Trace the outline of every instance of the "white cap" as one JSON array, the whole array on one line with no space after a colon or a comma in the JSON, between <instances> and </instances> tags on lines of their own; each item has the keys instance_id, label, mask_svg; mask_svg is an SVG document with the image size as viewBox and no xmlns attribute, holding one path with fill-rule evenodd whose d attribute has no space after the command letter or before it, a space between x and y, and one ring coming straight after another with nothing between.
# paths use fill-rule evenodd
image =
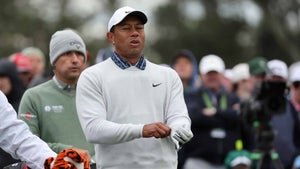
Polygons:
<instances>
[{"instance_id":1,"label":"white cap","mask_svg":"<svg viewBox=\"0 0 300 169\"><path fill-rule=\"evenodd\" d=\"M139 17L143 24L145 24L147 22L147 18L145 14L143 12L139 11L136 10L130 7L126 6L121 8L120 8L114 12L114 13L110 19L108 23L108 32L110 32L112 27L118 24L126 17L130 14L131 16L135 16Z\"/></svg>"},{"instance_id":2,"label":"white cap","mask_svg":"<svg viewBox=\"0 0 300 169\"><path fill-rule=\"evenodd\" d=\"M248 166L252 165L251 164L251 161L248 157L244 156L239 156L237 157L233 160L231 161L230 166L233 167L234 167L240 164L244 164Z\"/></svg>"},{"instance_id":3,"label":"white cap","mask_svg":"<svg viewBox=\"0 0 300 169\"><path fill-rule=\"evenodd\" d=\"M270 75L274 75L279 76L286 79L288 78L288 69L286 63L280 60L275 59L270 61L267 64L268 68L270 72Z\"/></svg>"},{"instance_id":4,"label":"white cap","mask_svg":"<svg viewBox=\"0 0 300 169\"><path fill-rule=\"evenodd\" d=\"M224 73L224 77L225 77L231 81L233 81L234 77L232 69L225 69Z\"/></svg>"},{"instance_id":5,"label":"white cap","mask_svg":"<svg viewBox=\"0 0 300 169\"><path fill-rule=\"evenodd\" d=\"M199 64L199 70L201 74L205 74L211 71L215 71L221 73L223 73L225 69L225 65L223 60L219 57L215 55L205 55L201 60Z\"/></svg>"},{"instance_id":6,"label":"white cap","mask_svg":"<svg viewBox=\"0 0 300 169\"><path fill-rule=\"evenodd\" d=\"M289 71L289 82L291 82L291 83L296 81L300 81L300 61L295 63L294 63L290 66Z\"/></svg>"},{"instance_id":7,"label":"white cap","mask_svg":"<svg viewBox=\"0 0 300 169\"><path fill-rule=\"evenodd\" d=\"M246 79L250 78L249 65L246 63L240 63L236 65L232 68L233 74L233 78L234 76L233 80L235 83L242 80L246 80Z\"/></svg>"}]
</instances>

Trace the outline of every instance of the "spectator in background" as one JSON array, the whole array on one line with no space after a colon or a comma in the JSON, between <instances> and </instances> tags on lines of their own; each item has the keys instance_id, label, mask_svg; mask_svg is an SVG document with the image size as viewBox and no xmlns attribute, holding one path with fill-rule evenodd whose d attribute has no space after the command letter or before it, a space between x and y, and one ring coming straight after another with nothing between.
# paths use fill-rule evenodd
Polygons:
<instances>
[{"instance_id":1,"label":"spectator in background","mask_svg":"<svg viewBox=\"0 0 300 169\"><path fill-rule=\"evenodd\" d=\"M30 60L24 54L20 53L16 53L10 56L10 60L16 65L19 76L23 84L23 86L27 89L29 85L29 84L33 77L32 70L32 66Z\"/></svg>"},{"instance_id":2,"label":"spectator in background","mask_svg":"<svg viewBox=\"0 0 300 169\"><path fill-rule=\"evenodd\" d=\"M95 59L95 64L102 62L108 58L109 58L113 55L113 51L109 48L103 48L105 49L100 49L97 53L97 55Z\"/></svg>"},{"instance_id":3,"label":"spectator in background","mask_svg":"<svg viewBox=\"0 0 300 169\"><path fill-rule=\"evenodd\" d=\"M94 155L94 150L93 145L88 143L86 140L79 122L75 102L76 89L77 81L81 72L85 68L86 52L85 44L80 36L72 30L66 29L54 33L51 38L49 49L50 62L53 67L54 76L52 79L37 86L26 90L22 98L19 109L19 118L26 122L30 128L32 132L48 143L51 149L57 153L66 148L71 148L79 152L84 154L86 158L90 160L91 154Z\"/></svg>"},{"instance_id":4,"label":"spectator in background","mask_svg":"<svg viewBox=\"0 0 300 169\"><path fill-rule=\"evenodd\" d=\"M288 157L284 157L289 159L290 155L293 151L295 154L295 148L297 151L295 155L299 154L297 155L298 158L294 159L294 168L299 168L299 160L300 140L299 136L300 130L299 132L300 124L299 126L300 120L300 61L296 62L291 65L290 66L288 70L288 83L290 90L289 100L289 104L286 104L289 106L289 110L293 116L293 120L290 122L293 123L296 127L292 129L294 130L290 130L288 134L294 136L293 137L291 141L290 139L290 144L286 145L288 146L283 146L289 148L285 151L291 151L288 153ZM286 135L288 135L287 134L283 134Z\"/></svg>"},{"instance_id":5,"label":"spectator in background","mask_svg":"<svg viewBox=\"0 0 300 169\"><path fill-rule=\"evenodd\" d=\"M295 110L298 114L300 111L300 62L294 62L289 68L289 84L291 97L290 99L293 106L292 105L294 112Z\"/></svg>"},{"instance_id":6,"label":"spectator in background","mask_svg":"<svg viewBox=\"0 0 300 169\"><path fill-rule=\"evenodd\" d=\"M87 49L86 51L87 59L85 64L85 68L86 68L92 65L93 63L92 64L93 60L93 57L89 51Z\"/></svg>"},{"instance_id":7,"label":"spectator in background","mask_svg":"<svg viewBox=\"0 0 300 169\"><path fill-rule=\"evenodd\" d=\"M9 102L13 107L17 112L19 105L22 96L25 90L25 89L18 75L17 69L15 64L8 60L4 59L0 60L0 89L6 96Z\"/></svg>"},{"instance_id":8,"label":"spectator in background","mask_svg":"<svg viewBox=\"0 0 300 169\"><path fill-rule=\"evenodd\" d=\"M199 65L200 75L201 73L202 84L201 88L195 93L190 94L186 99L189 114L192 121L192 131L194 134L194 138L183 147L187 159L184 165L184 169L197 169L201 168L210 169L222 169L224 168L223 164L225 157L229 151L235 149L235 144L236 140L241 139L245 145L245 149L249 149L253 148L252 134L246 127L239 118L239 100L237 96L226 91L221 82L221 77L223 74L225 67L224 61L219 57L215 55L207 55L202 58Z\"/></svg>"},{"instance_id":9,"label":"spectator in background","mask_svg":"<svg viewBox=\"0 0 300 169\"><path fill-rule=\"evenodd\" d=\"M277 114L273 114L271 121L272 127L275 133L274 142L274 147L278 154L282 163L284 168L288 168L290 169L294 154L295 154L298 147L296 142L300 137L300 132L298 128L299 119L298 117L298 113L294 112L285 94L284 98L286 98L286 108L282 110L284 111ZM267 80L274 82L281 82L287 85L288 75L288 69L286 63L280 60L272 60L267 63L269 72L267 75ZM291 75L295 77L294 74L296 72L291 72ZM283 106L283 102L282 104L281 106Z\"/></svg>"},{"instance_id":10,"label":"spectator in background","mask_svg":"<svg viewBox=\"0 0 300 169\"><path fill-rule=\"evenodd\" d=\"M265 79L267 71L268 71L267 64L268 61L265 58L261 57L256 57L254 58L248 62L249 66L250 75L256 79L257 81L261 81Z\"/></svg>"},{"instance_id":11,"label":"spectator in background","mask_svg":"<svg viewBox=\"0 0 300 169\"><path fill-rule=\"evenodd\" d=\"M251 91L253 91L253 86L250 79L249 65L246 63L239 63L232 68L233 74L233 81L234 85L233 89L234 93L238 96L241 101L243 101L249 99L251 95Z\"/></svg>"},{"instance_id":12,"label":"spectator in background","mask_svg":"<svg viewBox=\"0 0 300 169\"><path fill-rule=\"evenodd\" d=\"M8 100L8 101L12 106L14 108L14 112L18 110L19 104L22 96L25 90L21 81L18 75L17 69L15 64L10 61L5 59L1 59L0 62L0 89L5 95ZM11 155L7 153L0 148L0 168L4 168L3 167L13 163L18 162L18 160L14 159ZM2 122L3 124L3 118L2 120L1 124Z\"/></svg>"},{"instance_id":13,"label":"spectator in background","mask_svg":"<svg viewBox=\"0 0 300 169\"><path fill-rule=\"evenodd\" d=\"M231 69L225 69L225 70L221 79L221 82L225 88L228 92L232 92L233 90L233 73Z\"/></svg>"},{"instance_id":14,"label":"spectator in background","mask_svg":"<svg viewBox=\"0 0 300 169\"><path fill-rule=\"evenodd\" d=\"M261 102L261 104L264 104L262 109L257 112L257 119L262 119L257 127L257 140L256 144L259 149L274 148L277 153L282 164L285 169L290 169L294 154L299 147L300 137L299 125L299 121L298 114L293 110L292 106L289 101L286 97L285 93L279 93L280 89L285 90L288 74L287 66L283 61L277 60L272 60L267 63L266 77L258 82L265 82L268 86L269 90L271 86L276 87L276 91L270 91L274 93L272 95L267 91L254 91L261 96L265 96L264 100L265 99L271 99L276 101L276 108L270 106L273 106L265 103L269 102ZM263 133L267 131L274 134L274 139L270 139L267 143L262 141L265 139ZM272 164L265 163L263 167L268 167L272 166ZM294 74L296 72L290 71ZM267 98L271 96L273 98Z\"/></svg>"},{"instance_id":15,"label":"spectator in background","mask_svg":"<svg viewBox=\"0 0 300 169\"><path fill-rule=\"evenodd\" d=\"M225 165L226 169L251 169L252 167L252 165L251 152L250 152L246 150L233 150L229 152L225 159Z\"/></svg>"},{"instance_id":16,"label":"spectator in background","mask_svg":"<svg viewBox=\"0 0 300 169\"><path fill-rule=\"evenodd\" d=\"M196 59L194 55L190 50L184 49L179 51L172 57L171 64L171 66L178 74L183 84L184 92L184 98L188 93L195 92L200 86L200 78L198 72L198 68ZM178 151L178 169L182 168L182 167L185 157L183 148Z\"/></svg>"},{"instance_id":17,"label":"spectator in background","mask_svg":"<svg viewBox=\"0 0 300 169\"><path fill-rule=\"evenodd\" d=\"M267 62L268 69L269 71L268 76L268 80L277 81L287 82L288 78L288 68L285 62L282 61L277 59L275 59Z\"/></svg>"},{"instance_id":18,"label":"spectator in background","mask_svg":"<svg viewBox=\"0 0 300 169\"><path fill-rule=\"evenodd\" d=\"M256 86L260 84L260 82L264 81L266 77L266 75L268 71L267 62L268 62L265 58L261 57L255 57L248 62L250 75L250 79L252 88L252 91L255 90Z\"/></svg>"},{"instance_id":19,"label":"spectator in background","mask_svg":"<svg viewBox=\"0 0 300 169\"><path fill-rule=\"evenodd\" d=\"M43 52L38 48L34 47L28 47L24 49L23 48L22 52L29 60L32 66L32 79L28 85L28 88L35 86L44 82L50 79L46 73L45 69L46 65L45 56Z\"/></svg>"},{"instance_id":20,"label":"spectator in background","mask_svg":"<svg viewBox=\"0 0 300 169\"><path fill-rule=\"evenodd\" d=\"M196 59L194 55L190 50L184 49L185 50L181 50L178 52L172 57L171 66L178 74L183 84L184 89L184 93L195 92L200 86L200 80L198 72L198 68Z\"/></svg>"}]
</instances>

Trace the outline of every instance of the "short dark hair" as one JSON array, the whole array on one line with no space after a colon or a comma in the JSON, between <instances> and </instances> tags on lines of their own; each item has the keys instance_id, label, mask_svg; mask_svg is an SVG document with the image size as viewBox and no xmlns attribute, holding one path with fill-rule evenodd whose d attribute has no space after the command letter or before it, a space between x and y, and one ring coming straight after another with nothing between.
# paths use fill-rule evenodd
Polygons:
<instances>
[{"instance_id":1,"label":"short dark hair","mask_svg":"<svg viewBox=\"0 0 300 169\"><path fill-rule=\"evenodd\" d=\"M115 30L115 26L113 26L110 30L110 32L114 33Z\"/></svg>"}]
</instances>

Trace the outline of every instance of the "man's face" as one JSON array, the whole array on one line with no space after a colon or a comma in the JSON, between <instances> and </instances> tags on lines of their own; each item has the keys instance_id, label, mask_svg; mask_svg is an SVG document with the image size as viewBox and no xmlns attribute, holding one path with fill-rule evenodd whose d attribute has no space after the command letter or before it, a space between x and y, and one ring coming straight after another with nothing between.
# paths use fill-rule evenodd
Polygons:
<instances>
[{"instance_id":1,"label":"man's face","mask_svg":"<svg viewBox=\"0 0 300 169\"><path fill-rule=\"evenodd\" d=\"M292 83L290 87L291 89L292 94L293 92L292 96L292 98L293 96L295 100L300 103L300 81L296 81Z\"/></svg>"},{"instance_id":2,"label":"man's face","mask_svg":"<svg viewBox=\"0 0 300 169\"><path fill-rule=\"evenodd\" d=\"M32 71L21 71L23 72L19 72L19 77L21 80L24 86L27 87L32 79L33 75L31 72Z\"/></svg>"},{"instance_id":3,"label":"man's face","mask_svg":"<svg viewBox=\"0 0 300 169\"><path fill-rule=\"evenodd\" d=\"M250 77L249 79L244 79L239 81L238 84L239 88L240 88L244 91L251 92L253 89L253 85L251 79L250 81Z\"/></svg>"},{"instance_id":4,"label":"man's face","mask_svg":"<svg viewBox=\"0 0 300 169\"><path fill-rule=\"evenodd\" d=\"M6 95L7 95L11 92L12 88L12 85L10 80L9 77L5 76L0 76L0 90Z\"/></svg>"},{"instance_id":5,"label":"man's face","mask_svg":"<svg viewBox=\"0 0 300 169\"><path fill-rule=\"evenodd\" d=\"M107 35L108 40L115 46L115 51L122 57L130 62L133 61L137 61L140 57L142 54L145 40L144 25L137 17L131 16L127 16L122 22L117 25L114 26L114 31L112 32L108 32Z\"/></svg>"},{"instance_id":6,"label":"man's face","mask_svg":"<svg viewBox=\"0 0 300 169\"><path fill-rule=\"evenodd\" d=\"M192 77L193 69L193 65L191 61L191 60L186 57L179 57L175 62L173 66L175 70L178 74L182 80L190 80Z\"/></svg>"},{"instance_id":7,"label":"man's face","mask_svg":"<svg viewBox=\"0 0 300 169\"><path fill-rule=\"evenodd\" d=\"M32 68L32 72L34 76L43 74L45 66L44 62L41 59L41 58L35 55L31 55L29 56L28 56L30 63L31 61Z\"/></svg>"},{"instance_id":8,"label":"man's face","mask_svg":"<svg viewBox=\"0 0 300 169\"><path fill-rule=\"evenodd\" d=\"M222 77L220 76L223 76L219 73L215 71L209 71L208 73L204 74L201 75L203 83L205 86L205 87L215 91L218 91L221 87L221 82L220 82Z\"/></svg>"},{"instance_id":9,"label":"man's face","mask_svg":"<svg viewBox=\"0 0 300 169\"><path fill-rule=\"evenodd\" d=\"M84 55L79 52L73 51L69 51L71 52L67 52L58 57L58 58L54 64L55 68L54 70L55 74L58 78L60 80L68 84L75 84L77 81L80 74L84 68L85 67L84 60Z\"/></svg>"}]
</instances>

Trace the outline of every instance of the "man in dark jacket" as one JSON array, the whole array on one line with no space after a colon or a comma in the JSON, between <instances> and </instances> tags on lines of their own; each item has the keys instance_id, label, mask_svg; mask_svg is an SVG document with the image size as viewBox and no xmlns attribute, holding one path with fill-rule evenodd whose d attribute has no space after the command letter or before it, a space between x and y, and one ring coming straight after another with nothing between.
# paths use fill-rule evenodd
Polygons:
<instances>
[{"instance_id":1,"label":"man in dark jacket","mask_svg":"<svg viewBox=\"0 0 300 169\"><path fill-rule=\"evenodd\" d=\"M215 55L208 55L203 57L200 63L199 68L203 85L197 92L186 97L186 101L192 123L191 127L195 137L183 148L187 159L184 165L185 169L203 168L210 169L223 169L223 162L226 155L229 151L235 149L235 140L242 139L246 149L252 148L253 141L251 137L251 132L245 129L246 127L239 118L239 101L236 95L227 92L222 85L220 79L225 68L223 60L219 57Z\"/></svg>"},{"instance_id":2,"label":"man in dark jacket","mask_svg":"<svg viewBox=\"0 0 300 169\"><path fill-rule=\"evenodd\" d=\"M291 65L289 69L289 76L288 81L290 89L290 94L287 98L286 109L285 107L285 112L273 115L272 120L272 126L276 135L274 139L274 148L278 153L281 161L284 168L290 168L293 162L293 158L299 149L300 147L300 130L299 130L300 110L300 61ZM283 72L287 72L284 74L288 74L287 71L288 71L285 66L284 69L280 71L276 72L270 71L275 75L282 78L286 80L288 75L284 76L280 74ZM279 70L281 64L276 63L278 64L273 65L279 68L276 68Z\"/></svg>"}]
</instances>

